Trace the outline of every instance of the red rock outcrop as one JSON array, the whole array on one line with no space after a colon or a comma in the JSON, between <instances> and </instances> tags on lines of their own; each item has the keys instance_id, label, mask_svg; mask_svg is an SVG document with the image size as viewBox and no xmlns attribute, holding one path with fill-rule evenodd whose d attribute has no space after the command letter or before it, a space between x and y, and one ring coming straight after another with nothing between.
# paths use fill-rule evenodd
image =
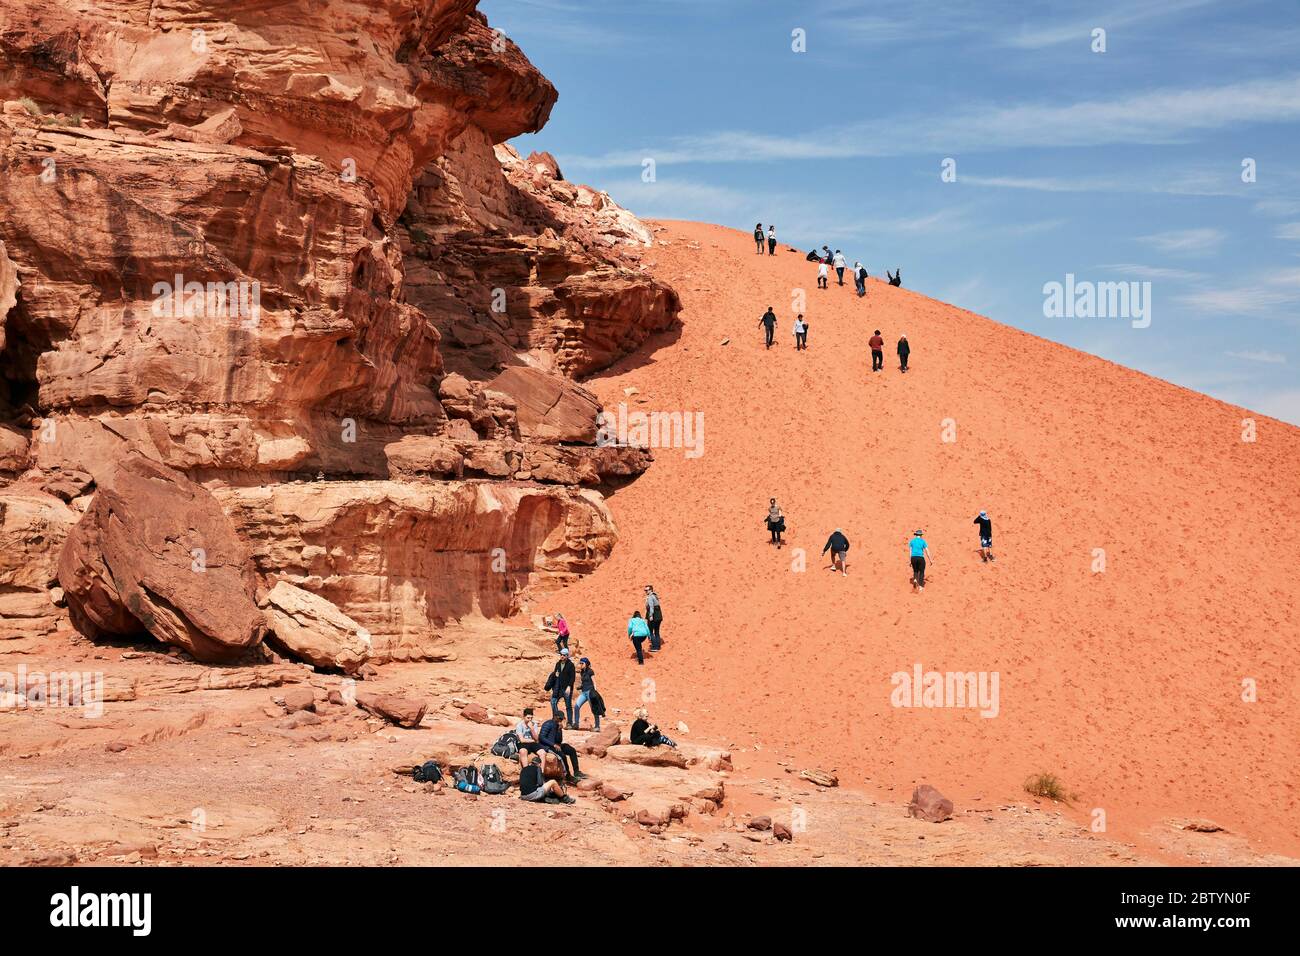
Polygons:
<instances>
[{"instance_id":1,"label":"red rock outcrop","mask_svg":"<svg viewBox=\"0 0 1300 956\"><path fill-rule=\"evenodd\" d=\"M678 297L639 266L649 231L601 193L568 183L548 156L519 157L504 141L543 126L557 97L554 87L466 0L287 0L226 4L131 0L89 6L69 0L12 0L0 13L0 480L84 472L101 487L60 571L80 627L119 635L139 626L206 657L223 657L256 642L260 629L243 603L231 620L207 621L197 607L167 612L126 560L172 566L141 502L113 498L118 463L138 456L182 473L167 493L194 504L201 481L228 510L252 555L245 569L265 592L279 580L319 595L373 636L376 659L423 653L440 623L468 614L511 614L527 587L572 579L600 563L616 538L596 488L640 473L651 460L644 450L595 445L596 400L572 379L614 361L676 321Z\"/></svg>"}]
</instances>

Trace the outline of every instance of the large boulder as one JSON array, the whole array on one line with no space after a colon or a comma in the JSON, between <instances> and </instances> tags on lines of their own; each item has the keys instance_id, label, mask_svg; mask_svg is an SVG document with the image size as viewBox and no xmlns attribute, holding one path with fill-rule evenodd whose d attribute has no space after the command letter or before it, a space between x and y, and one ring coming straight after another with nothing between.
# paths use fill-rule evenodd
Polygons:
<instances>
[{"instance_id":1,"label":"large boulder","mask_svg":"<svg viewBox=\"0 0 1300 956\"><path fill-rule=\"evenodd\" d=\"M427 708L427 702L388 694L356 693L356 704L371 714L402 727L413 729L419 727Z\"/></svg>"},{"instance_id":2,"label":"large boulder","mask_svg":"<svg viewBox=\"0 0 1300 956\"><path fill-rule=\"evenodd\" d=\"M16 484L0 489L0 639L41 635L55 629L62 613L53 603L50 588L55 583L58 550L77 522L77 513L60 499L33 486Z\"/></svg>"},{"instance_id":3,"label":"large boulder","mask_svg":"<svg viewBox=\"0 0 1300 956\"><path fill-rule=\"evenodd\" d=\"M265 619L268 627L267 643L281 652L317 667L341 670L346 673L355 673L371 656L372 645L369 633L327 599L281 580L267 594L263 603Z\"/></svg>"},{"instance_id":4,"label":"large boulder","mask_svg":"<svg viewBox=\"0 0 1300 956\"><path fill-rule=\"evenodd\" d=\"M255 579L251 556L211 493L175 470L134 453L121 461L108 481L100 485L90 505L65 542L57 571L76 627L89 637L151 635L162 643L182 648L199 660L217 662L235 660L262 641L265 625L255 599Z\"/></svg>"},{"instance_id":5,"label":"large boulder","mask_svg":"<svg viewBox=\"0 0 1300 956\"><path fill-rule=\"evenodd\" d=\"M908 815L929 822L938 823L951 818L953 811L953 803L942 795L937 789L927 784L922 784L915 788L907 809Z\"/></svg>"}]
</instances>

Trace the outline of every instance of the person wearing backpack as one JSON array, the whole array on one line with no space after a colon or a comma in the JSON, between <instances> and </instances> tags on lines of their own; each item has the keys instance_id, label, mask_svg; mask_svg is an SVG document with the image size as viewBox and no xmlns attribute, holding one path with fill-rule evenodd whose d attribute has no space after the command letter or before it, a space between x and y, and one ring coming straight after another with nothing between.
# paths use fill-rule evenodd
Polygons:
<instances>
[{"instance_id":1,"label":"person wearing backpack","mask_svg":"<svg viewBox=\"0 0 1300 956\"><path fill-rule=\"evenodd\" d=\"M544 687L551 695L550 701L553 717L559 714L559 702L563 701L566 716L572 720L573 704L573 689L575 678L575 669L571 659L569 649L565 647L559 650L559 658Z\"/></svg>"},{"instance_id":2,"label":"person wearing backpack","mask_svg":"<svg viewBox=\"0 0 1300 956\"><path fill-rule=\"evenodd\" d=\"M866 282L868 275L866 269L862 265L860 261L855 261L853 271L856 291L859 297L866 295Z\"/></svg>"},{"instance_id":3,"label":"person wearing backpack","mask_svg":"<svg viewBox=\"0 0 1300 956\"><path fill-rule=\"evenodd\" d=\"M636 611L629 620L627 632L634 646L639 666L644 664L644 658L642 646L646 638L650 637L650 629L648 624L641 616L640 611Z\"/></svg>"},{"instance_id":4,"label":"person wearing backpack","mask_svg":"<svg viewBox=\"0 0 1300 956\"><path fill-rule=\"evenodd\" d=\"M587 776L579 770L577 753L573 747L563 741L563 731L565 723L564 715L558 713L554 718L542 724L538 740L540 749L553 754L565 771L565 783L573 783Z\"/></svg>"},{"instance_id":5,"label":"person wearing backpack","mask_svg":"<svg viewBox=\"0 0 1300 956\"><path fill-rule=\"evenodd\" d=\"M580 685L580 693L575 704L573 728L580 729L581 717L581 712L584 705L591 701L594 721L594 731L600 731L600 720L604 713L603 707L598 707L599 696L594 687L594 673L589 658L584 657L580 659L579 681Z\"/></svg>"},{"instance_id":6,"label":"person wearing backpack","mask_svg":"<svg viewBox=\"0 0 1300 956\"><path fill-rule=\"evenodd\" d=\"M540 757L534 755L521 771L519 782L520 799L530 802L557 802L571 804L576 802L574 798L566 794L562 786L556 781L544 780Z\"/></svg>"},{"instance_id":7,"label":"person wearing backpack","mask_svg":"<svg viewBox=\"0 0 1300 956\"><path fill-rule=\"evenodd\" d=\"M754 231L754 237L756 244L756 250L757 254L762 255L764 250L764 236L761 222L756 224Z\"/></svg>"},{"instance_id":8,"label":"person wearing backpack","mask_svg":"<svg viewBox=\"0 0 1300 956\"><path fill-rule=\"evenodd\" d=\"M662 641L660 634L660 629L663 619L661 603L652 585L647 584L645 588L646 596L646 619L650 629L650 650L655 653L661 649Z\"/></svg>"}]
</instances>

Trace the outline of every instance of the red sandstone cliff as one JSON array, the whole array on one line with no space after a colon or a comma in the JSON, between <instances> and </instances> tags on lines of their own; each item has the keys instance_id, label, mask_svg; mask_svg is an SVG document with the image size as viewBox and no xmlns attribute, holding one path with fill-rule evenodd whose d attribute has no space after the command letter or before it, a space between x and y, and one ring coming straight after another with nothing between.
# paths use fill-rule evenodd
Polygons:
<instances>
[{"instance_id":1,"label":"red sandstone cliff","mask_svg":"<svg viewBox=\"0 0 1300 956\"><path fill-rule=\"evenodd\" d=\"M148 633L208 658L236 656L277 626L274 608L253 625L247 609L282 581L335 603L351 631L367 634L377 658L419 656L432 646L440 623L470 614L507 615L530 583L566 580L595 568L616 538L599 486L645 469L645 452L594 446L597 403L573 378L608 365L675 321L680 301L638 265L649 232L605 195L565 182L549 156L518 157L503 141L543 126L557 97L553 86L465 0L219 4L204 0L124 0L94 5L16 0L0 11L0 538L0 638L46 634L63 620L65 599L80 630L109 636ZM216 548L238 565L216 575L196 557Z\"/></svg>"}]
</instances>

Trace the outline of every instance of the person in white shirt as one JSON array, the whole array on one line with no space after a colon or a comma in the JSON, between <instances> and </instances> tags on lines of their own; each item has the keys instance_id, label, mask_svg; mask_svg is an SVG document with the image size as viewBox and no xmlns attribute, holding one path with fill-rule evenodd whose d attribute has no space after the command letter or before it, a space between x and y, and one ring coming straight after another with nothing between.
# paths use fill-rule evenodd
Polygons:
<instances>
[{"instance_id":1,"label":"person in white shirt","mask_svg":"<svg viewBox=\"0 0 1300 956\"><path fill-rule=\"evenodd\" d=\"M768 243L768 249L769 255L774 255L775 252L776 242L775 230L774 225L769 227L767 235Z\"/></svg>"},{"instance_id":2,"label":"person in white shirt","mask_svg":"<svg viewBox=\"0 0 1300 956\"><path fill-rule=\"evenodd\" d=\"M833 259L833 265L837 273L839 286L843 286L843 273L846 267L846 261L841 251L837 249L834 254Z\"/></svg>"},{"instance_id":3,"label":"person in white shirt","mask_svg":"<svg viewBox=\"0 0 1300 956\"><path fill-rule=\"evenodd\" d=\"M807 346L807 324L804 320L803 315L799 314L794 321L793 331L796 341L796 350L806 350Z\"/></svg>"},{"instance_id":4,"label":"person in white shirt","mask_svg":"<svg viewBox=\"0 0 1300 956\"><path fill-rule=\"evenodd\" d=\"M819 263L818 268L818 277L817 281L819 289L828 288L828 264L824 261Z\"/></svg>"}]
</instances>

